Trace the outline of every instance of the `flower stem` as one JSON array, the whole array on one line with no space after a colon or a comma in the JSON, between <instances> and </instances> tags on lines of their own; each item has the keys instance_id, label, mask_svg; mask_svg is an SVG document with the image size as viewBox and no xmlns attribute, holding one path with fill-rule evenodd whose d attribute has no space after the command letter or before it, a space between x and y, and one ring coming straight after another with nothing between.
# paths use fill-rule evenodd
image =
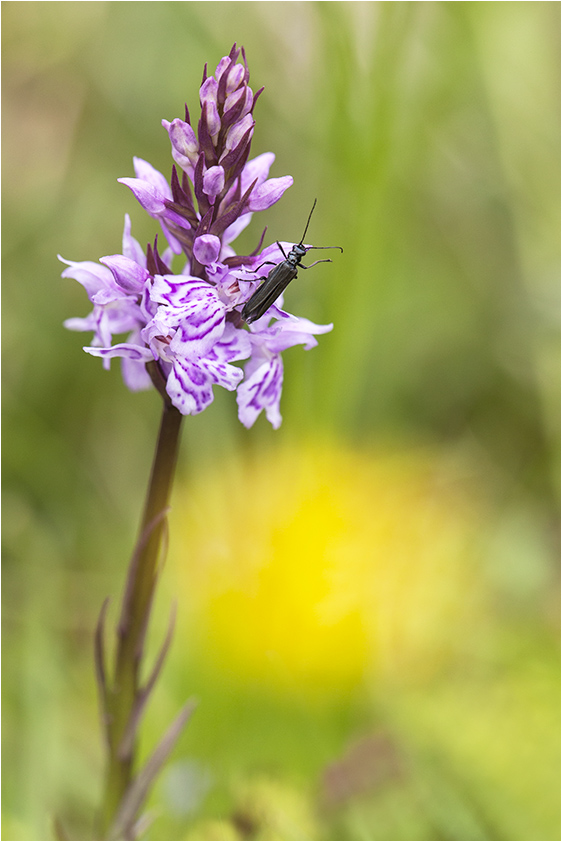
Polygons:
<instances>
[{"instance_id":1,"label":"flower stem","mask_svg":"<svg viewBox=\"0 0 562 842\"><path fill-rule=\"evenodd\" d=\"M153 600L166 525L165 517L172 487L179 445L182 414L165 399L159 433L138 540L129 567L118 626L113 683L102 689L108 753L100 823L101 838L105 839L135 772L136 729L146 697L140 684L140 672L147 629Z\"/></svg>"}]
</instances>

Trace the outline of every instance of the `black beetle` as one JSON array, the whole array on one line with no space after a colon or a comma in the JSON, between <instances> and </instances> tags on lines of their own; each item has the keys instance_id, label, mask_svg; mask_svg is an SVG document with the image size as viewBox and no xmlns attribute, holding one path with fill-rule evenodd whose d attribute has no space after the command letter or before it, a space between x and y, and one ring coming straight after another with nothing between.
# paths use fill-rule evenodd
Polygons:
<instances>
[{"instance_id":1,"label":"black beetle","mask_svg":"<svg viewBox=\"0 0 562 842\"><path fill-rule=\"evenodd\" d=\"M263 280L263 284L257 289L245 304L241 313L242 317L248 324L258 319L271 307L293 279L297 278L298 268L307 269L322 262L333 262L329 259L319 260L306 267L301 261L308 251L315 249L323 249L338 248L343 254L343 248L338 246L330 247L305 247L303 243L317 200L315 199L307 221L301 241L293 246L288 255L286 255L280 243L276 242L285 260L275 266ZM264 265L272 262L267 261L258 267L257 271Z\"/></svg>"}]
</instances>

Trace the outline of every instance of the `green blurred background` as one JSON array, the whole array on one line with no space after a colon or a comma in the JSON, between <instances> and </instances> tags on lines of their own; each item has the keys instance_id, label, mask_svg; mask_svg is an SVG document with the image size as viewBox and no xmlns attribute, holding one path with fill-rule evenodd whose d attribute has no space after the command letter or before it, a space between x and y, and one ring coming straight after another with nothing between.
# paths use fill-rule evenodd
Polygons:
<instances>
[{"instance_id":1,"label":"green blurred background","mask_svg":"<svg viewBox=\"0 0 562 842\"><path fill-rule=\"evenodd\" d=\"M205 414L186 420L171 525L170 551L151 636L154 651L175 597L180 615L172 654L146 718L142 751L146 755L186 697L196 695L200 705L151 798L151 839L559 839L558 572L559 3L550 2L204 2L4 2L3 11L3 336L4 340L3 839L53 839L52 816L60 814L72 838L87 838L99 792L102 758L92 664L92 632L102 600L112 594L112 622L142 503L158 423L159 401L153 393L128 394L116 364L109 373L80 349L89 339L62 329L63 319L90 311L83 288L61 277L56 253L76 261L119 252L124 212L131 213L134 235L145 244L158 230L116 178L131 175L133 154L170 173L169 141L159 122L196 110L203 64L213 69L235 40L246 48L254 91L263 84L252 153L276 152L272 176L294 175L294 187L235 244L242 254L252 249L265 223L269 239L298 239L314 197L319 197L309 241L343 246L345 254L292 283L285 300L290 311L336 326L311 352L286 352L282 429L274 433L262 417L250 432L237 422L234 396L221 391Z\"/></svg>"}]
</instances>

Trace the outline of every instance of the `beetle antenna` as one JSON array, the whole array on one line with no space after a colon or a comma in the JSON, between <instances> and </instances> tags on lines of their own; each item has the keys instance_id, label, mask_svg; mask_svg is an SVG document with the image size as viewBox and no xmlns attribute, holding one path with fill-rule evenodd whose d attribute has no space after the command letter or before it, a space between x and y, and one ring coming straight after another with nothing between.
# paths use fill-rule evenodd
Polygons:
<instances>
[{"instance_id":1,"label":"beetle antenna","mask_svg":"<svg viewBox=\"0 0 562 842\"><path fill-rule=\"evenodd\" d=\"M320 247L312 246L308 248L308 252L309 251L313 249L339 249L342 254L343 252L343 248L339 246L325 247Z\"/></svg>"},{"instance_id":2,"label":"beetle antenna","mask_svg":"<svg viewBox=\"0 0 562 842\"><path fill-rule=\"evenodd\" d=\"M307 232L311 217L316 205L317 201L316 197L314 201L314 202L307 221L303 235L299 244L300 245L302 246Z\"/></svg>"}]
</instances>

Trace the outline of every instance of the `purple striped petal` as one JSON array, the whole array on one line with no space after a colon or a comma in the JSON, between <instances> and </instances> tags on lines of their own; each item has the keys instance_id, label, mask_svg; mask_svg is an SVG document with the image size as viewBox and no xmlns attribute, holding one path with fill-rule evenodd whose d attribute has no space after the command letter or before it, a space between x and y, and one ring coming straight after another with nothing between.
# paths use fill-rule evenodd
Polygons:
<instances>
[{"instance_id":1,"label":"purple striped petal","mask_svg":"<svg viewBox=\"0 0 562 842\"><path fill-rule=\"evenodd\" d=\"M250 428L255 422L261 411L265 410L266 416L272 425L274 429L278 429L282 421L279 407L283 380L283 366L280 356L275 356L261 365L246 379L238 387L237 393L238 413L239 420L245 427Z\"/></svg>"},{"instance_id":2,"label":"purple striped petal","mask_svg":"<svg viewBox=\"0 0 562 842\"><path fill-rule=\"evenodd\" d=\"M159 304L167 304L174 308L181 308L185 306L192 297L202 296L208 291L213 292L213 287L205 281L199 278L191 277L187 275L156 275L154 277L150 293L151 300Z\"/></svg>"},{"instance_id":3,"label":"purple striped petal","mask_svg":"<svg viewBox=\"0 0 562 842\"><path fill-rule=\"evenodd\" d=\"M204 281L196 279L187 279L178 289L174 289L174 276L156 276L154 285L159 284L161 297L165 299L167 294L172 301L183 300L181 305L170 306L169 301L159 307L154 318L143 331L143 339L149 343L158 334L173 337L169 344L169 354L173 357L182 357L192 360L206 355L217 341L221 339L225 328L225 306L220 300L214 287ZM170 288L166 294L166 286Z\"/></svg>"},{"instance_id":4,"label":"purple striped petal","mask_svg":"<svg viewBox=\"0 0 562 842\"><path fill-rule=\"evenodd\" d=\"M127 358L143 365L148 361L153 359L153 354L147 348L130 343L122 343L112 346L86 346L82 349L91 355L102 358L104 367L107 371L110 367L111 359L115 357Z\"/></svg>"},{"instance_id":5,"label":"purple striped petal","mask_svg":"<svg viewBox=\"0 0 562 842\"><path fill-rule=\"evenodd\" d=\"M208 354L206 358L224 362L229 362L246 359L250 356L251 348L250 334L245 330L235 328L232 323L227 322L222 337L213 347Z\"/></svg>"},{"instance_id":6,"label":"purple striped petal","mask_svg":"<svg viewBox=\"0 0 562 842\"><path fill-rule=\"evenodd\" d=\"M116 357L125 357L132 360L147 362L153 359L153 355L149 349L145 347L130 343L121 343L109 347L103 348L91 346L86 346L83 350L92 355L106 359L110 359Z\"/></svg>"},{"instance_id":7,"label":"purple striped petal","mask_svg":"<svg viewBox=\"0 0 562 842\"><path fill-rule=\"evenodd\" d=\"M170 352L177 357L192 359L205 356L211 349L224 332L225 318L224 305L217 301L204 303L194 302L184 308L181 314L176 314L174 318L181 317L170 345Z\"/></svg>"},{"instance_id":8,"label":"purple striped petal","mask_svg":"<svg viewBox=\"0 0 562 842\"><path fill-rule=\"evenodd\" d=\"M195 363L185 360L176 359L167 380L166 390L174 405L183 415L191 415L200 413L213 401L212 382L207 372Z\"/></svg>"},{"instance_id":9,"label":"purple striped petal","mask_svg":"<svg viewBox=\"0 0 562 842\"><path fill-rule=\"evenodd\" d=\"M242 379L244 375L243 371L239 368L224 362L215 361L208 358L203 358L200 362L201 367L207 372L213 383L222 387L230 391L234 391Z\"/></svg>"}]
</instances>

